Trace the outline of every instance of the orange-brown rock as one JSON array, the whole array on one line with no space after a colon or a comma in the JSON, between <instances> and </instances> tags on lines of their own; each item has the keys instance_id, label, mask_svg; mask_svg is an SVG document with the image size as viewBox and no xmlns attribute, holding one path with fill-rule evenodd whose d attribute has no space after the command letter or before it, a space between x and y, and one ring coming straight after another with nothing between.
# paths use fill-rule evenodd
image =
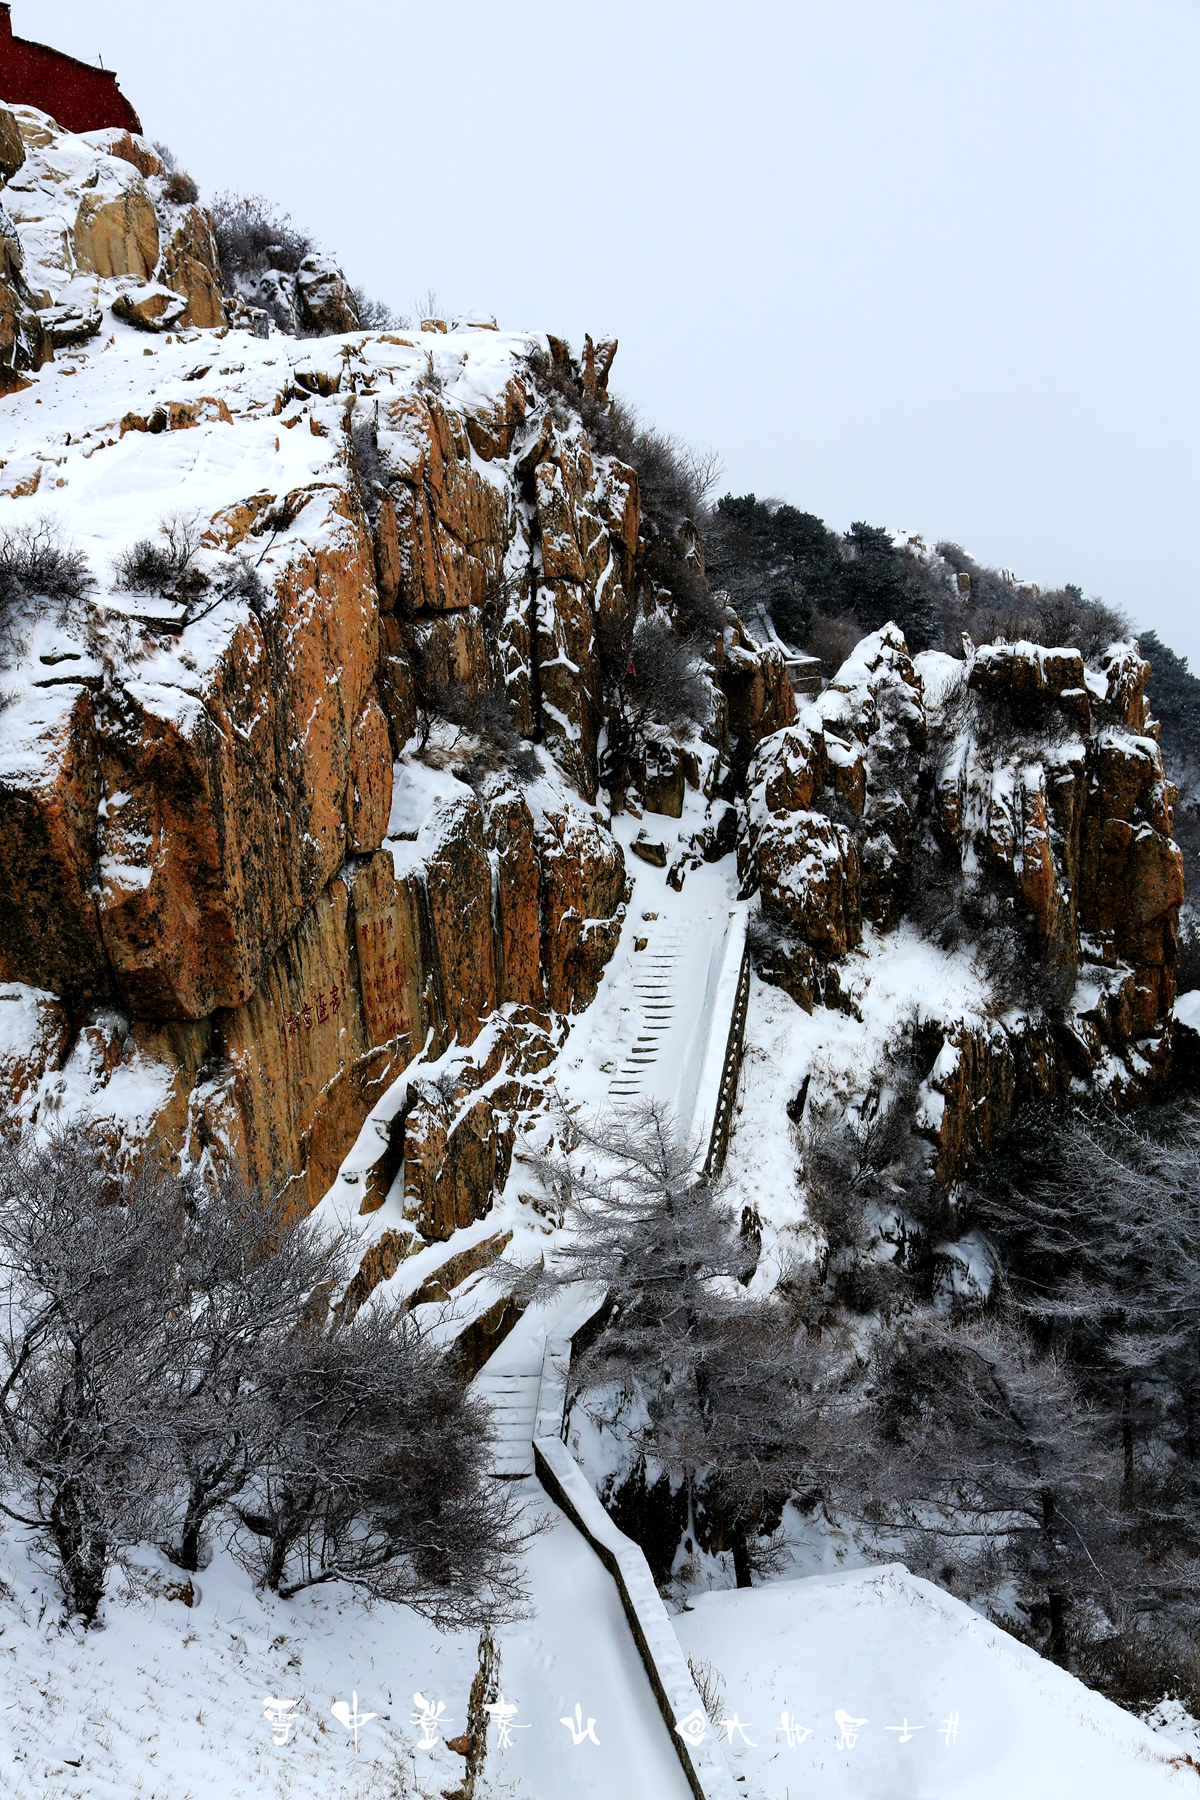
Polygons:
<instances>
[{"instance_id":1,"label":"orange-brown rock","mask_svg":"<svg viewBox=\"0 0 1200 1800\"><path fill-rule=\"evenodd\" d=\"M998 756L960 747L957 764L940 772L937 781L938 818L949 839L965 849L967 838L991 865L1009 870L1033 917L1042 954L1053 964L1066 967L1084 961L1133 971L1126 1008L1131 1033L1146 1036L1160 1028L1171 1003L1177 910L1183 895L1183 858L1171 838L1173 792L1165 779L1159 747L1145 732L1147 665L1131 647L1117 647L1104 659L1103 690L1084 711L1071 697L1097 676L1084 674L1078 653L1022 644L986 647L975 655L968 685L986 695L1017 740ZM1080 736L1047 743L1037 736L1046 705L1064 708Z\"/></svg>"},{"instance_id":2,"label":"orange-brown rock","mask_svg":"<svg viewBox=\"0 0 1200 1800\"><path fill-rule=\"evenodd\" d=\"M122 399L139 460L155 458L159 433L201 429L235 459L248 424L281 434L293 417L326 433L309 487L225 495L205 534L206 567L236 546L267 586L231 606L202 593L182 619L174 602L137 595L125 654L72 683L54 666L6 712L0 823L0 977L62 996L80 1029L70 1044L29 1050L7 1084L47 1116L84 1098L128 1146L157 1136L195 1156L225 1154L297 1212L320 1198L383 1089L416 1057L473 1054L440 1140L435 1088L412 1190L439 1231L478 1213L506 1172L516 1120L536 1091L528 1042L555 1053L543 1028L498 1055L488 1022L513 1005L577 1011L589 1002L620 932L626 879L621 851L600 820L566 797L543 814L502 774L472 791L429 769L411 786L417 803L380 850L404 778L391 761L413 737L419 689L506 682L521 721L591 793L601 701L595 619L626 617L639 554L637 480L540 407L536 431L527 425L531 385L522 368L477 420L439 376L394 402L351 344L332 363L289 371L280 390L230 404L200 350L189 399L158 399L151 379ZM379 453L387 482L358 480L352 470L359 404L380 408ZM9 468L13 492L29 490L45 471L35 459ZM682 755L663 778L674 794L685 776ZM534 619L537 578L548 601Z\"/></svg>"},{"instance_id":3,"label":"orange-brown rock","mask_svg":"<svg viewBox=\"0 0 1200 1800\"><path fill-rule=\"evenodd\" d=\"M0 106L0 180L8 181L24 163L26 153L17 119L7 106Z\"/></svg>"},{"instance_id":4,"label":"orange-brown rock","mask_svg":"<svg viewBox=\"0 0 1200 1800\"><path fill-rule=\"evenodd\" d=\"M511 1230L485 1238L450 1257L406 1299L406 1308L448 1300L455 1289L469 1276L497 1261L514 1236Z\"/></svg>"},{"instance_id":5,"label":"orange-brown rock","mask_svg":"<svg viewBox=\"0 0 1200 1800\"><path fill-rule=\"evenodd\" d=\"M414 677L421 692L428 694L440 689L460 688L476 695L492 685L492 670L482 608L469 607L462 610L435 613L405 621L401 628L402 638Z\"/></svg>"},{"instance_id":6,"label":"orange-brown rock","mask_svg":"<svg viewBox=\"0 0 1200 1800\"><path fill-rule=\"evenodd\" d=\"M493 1192L504 1185L511 1162L517 1118L532 1105L546 1103L537 1078L553 1058L556 1047L543 1018L527 1009L510 1009L494 1018L467 1055L460 1056L439 1080L417 1079L410 1085L406 1102L404 1147L405 1213L426 1239L443 1239L485 1214Z\"/></svg>"},{"instance_id":7,"label":"orange-brown rock","mask_svg":"<svg viewBox=\"0 0 1200 1800\"><path fill-rule=\"evenodd\" d=\"M544 981L540 959L540 874L532 817L523 796L517 786L496 780L485 795L485 843L496 870L496 950L498 990L501 999L535 1007L544 1004Z\"/></svg>"},{"instance_id":8,"label":"orange-brown rock","mask_svg":"<svg viewBox=\"0 0 1200 1800\"><path fill-rule=\"evenodd\" d=\"M647 735L640 747L637 778L645 811L679 819L682 815L685 785L683 759L679 746L663 738Z\"/></svg>"},{"instance_id":9,"label":"orange-brown rock","mask_svg":"<svg viewBox=\"0 0 1200 1800\"><path fill-rule=\"evenodd\" d=\"M183 296L156 282L150 281L122 292L114 299L112 309L115 317L141 330L157 334L171 329L181 322L187 309L187 303Z\"/></svg>"},{"instance_id":10,"label":"orange-brown rock","mask_svg":"<svg viewBox=\"0 0 1200 1800\"><path fill-rule=\"evenodd\" d=\"M461 413L432 398L413 393L380 405L379 442L397 476L389 485L396 511L399 558L399 603L412 615L480 606L502 585L504 553L508 538L508 504L503 492L477 472L472 463L470 441Z\"/></svg>"},{"instance_id":11,"label":"orange-brown rock","mask_svg":"<svg viewBox=\"0 0 1200 1800\"><path fill-rule=\"evenodd\" d=\"M762 809L768 814L789 813L810 808L825 786L827 773L826 735L804 722L798 722L764 739L749 769L747 781L747 806L752 810Z\"/></svg>"},{"instance_id":12,"label":"orange-brown rock","mask_svg":"<svg viewBox=\"0 0 1200 1800\"><path fill-rule=\"evenodd\" d=\"M764 912L792 926L811 947L827 955L840 957L861 940L859 852L847 829L819 813L799 812L765 821L754 845L754 864Z\"/></svg>"},{"instance_id":13,"label":"orange-brown rock","mask_svg":"<svg viewBox=\"0 0 1200 1800\"><path fill-rule=\"evenodd\" d=\"M52 345L44 324L34 306L22 273L22 253L18 237L0 228L0 394L14 392L26 384L24 377L27 371L36 371L53 355Z\"/></svg>"},{"instance_id":14,"label":"orange-brown rock","mask_svg":"<svg viewBox=\"0 0 1200 1800\"><path fill-rule=\"evenodd\" d=\"M73 245L77 266L103 277L131 277L138 282L149 282L159 261L159 230L153 203L141 182L130 176L123 192L114 197L104 192L84 195L74 224Z\"/></svg>"},{"instance_id":15,"label":"orange-brown rock","mask_svg":"<svg viewBox=\"0 0 1200 1800\"><path fill-rule=\"evenodd\" d=\"M624 859L620 845L588 816L574 811L547 813L537 833L537 855L542 874L542 962L549 1005L562 1013L581 1011L593 1000L600 976L612 954L620 933L626 888Z\"/></svg>"},{"instance_id":16,"label":"orange-brown rock","mask_svg":"<svg viewBox=\"0 0 1200 1800\"><path fill-rule=\"evenodd\" d=\"M359 1268L347 1287L338 1310L342 1319L353 1317L377 1286L391 1278L404 1260L423 1246L423 1241L416 1232L387 1229L372 1243L364 1254Z\"/></svg>"},{"instance_id":17,"label":"orange-brown rock","mask_svg":"<svg viewBox=\"0 0 1200 1800\"><path fill-rule=\"evenodd\" d=\"M759 742L796 720L795 700L782 654L774 646L760 647L753 645L740 625L736 623L727 631L719 683L726 701L731 761L738 773L743 775Z\"/></svg>"},{"instance_id":18,"label":"orange-brown rock","mask_svg":"<svg viewBox=\"0 0 1200 1800\"><path fill-rule=\"evenodd\" d=\"M379 694L386 715L393 752L398 756L417 730L418 715L416 686L413 668L413 660L402 623L391 611L382 614L380 620L380 657Z\"/></svg>"},{"instance_id":19,"label":"orange-brown rock","mask_svg":"<svg viewBox=\"0 0 1200 1800\"><path fill-rule=\"evenodd\" d=\"M490 1101L482 1097L471 1099L455 1110L432 1083L414 1087L405 1136L405 1176L406 1210L426 1238L445 1239L483 1214L497 1185L507 1174L507 1156L511 1154L511 1137L503 1134Z\"/></svg>"},{"instance_id":20,"label":"orange-brown rock","mask_svg":"<svg viewBox=\"0 0 1200 1800\"><path fill-rule=\"evenodd\" d=\"M303 259L295 277L295 284L301 323L306 330L317 335L332 335L356 331L359 327L358 311L348 284L340 268L327 258L311 253Z\"/></svg>"},{"instance_id":21,"label":"orange-brown rock","mask_svg":"<svg viewBox=\"0 0 1200 1800\"><path fill-rule=\"evenodd\" d=\"M402 964L405 941L400 933L378 930L381 892L394 895L385 852L346 879L334 880L307 910L295 931L273 959L252 998L239 1008L217 1014L214 1023L213 1083L194 1097L199 1141L219 1144L227 1131L230 1105L237 1118L242 1160L250 1179L269 1188L285 1183L288 1210L305 1213L326 1190L365 1118L396 1072L419 1049L419 970Z\"/></svg>"},{"instance_id":22,"label":"orange-brown rock","mask_svg":"<svg viewBox=\"0 0 1200 1800\"><path fill-rule=\"evenodd\" d=\"M546 743L563 771L588 801L595 798L597 785L596 752L600 720L599 705L601 682L594 614L583 586L565 581L539 584L536 600L537 628L533 653L537 660L541 717Z\"/></svg>"},{"instance_id":23,"label":"orange-brown rock","mask_svg":"<svg viewBox=\"0 0 1200 1800\"><path fill-rule=\"evenodd\" d=\"M0 976L80 1000L105 996L110 985L94 887L97 852L97 811L100 799L99 742L90 689L58 685L34 691L22 707L22 735L0 764Z\"/></svg>"},{"instance_id":24,"label":"orange-brown rock","mask_svg":"<svg viewBox=\"0 0 1200 1800\"><path fill-rule=\"evenodd\" d=\"M184 326L207 328L225 324L225 308L223 284L210 213L195 204L183 209L175 221L172 234L163 251L161 277L164 284L186 300L187 305L178 322Z\"/></svg>"},{"instance_id":25,"label":"orange-brown rock","mask_svg":"<svg viewBox=\"0 0 1200 1800\"><path fill-rule=\"evenodd\" d=\"M486 461L506 458L510 453L517 431L525 421L527 410L527 398L523 385L515 377L506 384L503 395L492 403L474 408L466 414L465 425L471 443L477 454Z\"/></svg>"},{"instance_id":26,"label":"orange-brown rock","mask_svg":"<svg viewBox=\"0 0 1200 1800\"><path fill-rule=\"evenodd\" d=\"M466 797L441 804L435 819L436 839L424 863L424 880L440 991L441 1013L448 1033L469 1044L477 1035L481 1021L498 1005L495 950L491 914L492 876L484 839L482 807L474 797Z\"/></svg>"},{"instance_id":27,"label":"orange-brown rock","mask_svg":"<svg viewBox=\"0 0 1200 1800\"><path fill-rule=\"evenodd\" d=\"M350 746L349 778L346 787L346 839L349 850L360 855L379 849L386 831L391 803L392 779L392 759L387 720L375 691L370 691L354 726Z\"/></svg>"},{"instance_id":28,"label":"orange-brown rock","mask_svg":"<svg viewBox=\"0 0 1200 1800\"><path fill-rule=\"evenodd\" d=\"M380 499L374 537L377 579L381 611L388 612L393 608L399 591L401 578L400 546L395 503L390 494L384 494Z\"/></svg>"},{"instance_id":29,"label":"orange-brown rock","mask_svg":"<svg viewBox=\"0 0 1200 1800\"><path fill-rule=\"evenodd\" d=\"M272 605L232 628L214 664L191 680L180 663L105 705L98 721L87 689L50 688L39 702L19 768L0 772L7 796L0 824L0 904L13 914L1 952L8 977L93 1000L115 998L143 1018L198 1018L246 999L276 949L343 863L349 850L374 847L386 822L389 748L382 715L371 697L378 659L370 542L344 494L329 488L307 498L324 523L312 551L299 544L278 570Z\"/></svg>"},{"instance_id":30,"label":"orange-brown rock","mask_svg":"<svg viewBox=\"0 0 1200 1800\"><path fill-rule=\"evenodd\" d=\"M102 143L107 153L131 164L144 177L158 177L165 173L165 165L148 141L128 131L111 128L107 131L91 134L89 142Z\"/></svg>"}]
</instances>

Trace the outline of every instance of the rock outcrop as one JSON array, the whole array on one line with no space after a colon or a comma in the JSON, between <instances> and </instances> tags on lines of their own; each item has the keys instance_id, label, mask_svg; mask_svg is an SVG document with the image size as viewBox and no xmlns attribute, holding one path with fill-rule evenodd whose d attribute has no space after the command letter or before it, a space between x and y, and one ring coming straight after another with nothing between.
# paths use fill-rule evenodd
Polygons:
<instances>
[{"instance_id":1,"label":"rock outcrop","mask_svg":"<svg viewBox=\"0 0 1200 1800\"><path fill-rule=\"evenodd\" d=\"M5 468L9 494L34 493L48 479L66 516L101 538L107 522L73 505L74 486L107 465L147 474L180 454L225 473L206 491L202 538L187 594L123 588L114 571L98 565L95 595L54 612L32 602L4 674L13 698L0 727L0 978L20 996L24 1036L4 1065L8 1095L25 1119L90 1115L129 1151L155 1139L190 1157L229 1156L298 1212L322 1196L369 1110L402 1070L459 1047L462 1093L433 1097L419 1076L403 1122L416 1222L431 1236L479 1214L504 1174L528 1085L560 1042L564 1022L589 1004L620 931L627 883L621 851L591 799L604 696L592 646L605 608L632 609L639 590L638 490L632 471L593 455L578 422L557 418L531 369L536 340L439 333L431 349L385 334L279 356L275 345L175 326L133 363L115 424L103 362L78 361L67 450ZM435 724L447 690L460 695L508 693L517 730L541 746L520 777L463 726ZM126 184L156 182L151 156L135 142L106 149ZM119 477L146 505L127 529L154 540L153 479ZM497 1020L504 1019L503 1081L494 1066ZM706 780L727 766L713 747Z\"/></svg>"},{"instance_id":2,"label":"rock outcrop","mask_svg":"<svg viewBox=\"0 0 1200 1800\"><path fill-rule=\"evenodd\" d=\"M892 625L864 640L816 704L803 709L797 723L761 741L748 770L738 862L746 894L758 890L764 922L759 969L810 1010L814 1004L851 1005L853 951L865 919L886 932L911 913L923 931L940 929L932 896L942 891L959 928L972 896L986 896L974 949L986 962L1002 939L1016 968L1000 971L989 1017L938 1017L934 995L914 1047L926 1070L920 1119L936 1147L936 1176L944 1186L954 1182L1023 1101L1055 1095L1076 1079L1101 1080L1114 1097L1144 1093L1168 1068L1176 928L1183 887L1182 855L1171 837L1173 800L1144 696L1148 667L1131 645L1114 645L1092 666L1077 651L1021 643L984 646L962 662L933 652L911 660L898 629Z\"/></svg>"},{"instance_id":3,"label":"rock outcrop","mask_svg":"<svg viewBox=\"0 0 1200 1800\"><path fill-rule=\"evenodd\" d=\"M3 341L3 318L23 304L48 317L48 353L98 332L104 307L112 307L116 317L149 331L165 331L180 326L222 326L226 322L222 285L211 219L198 204L176 201L167 169L150 144L127 129L115 127L78 136L63 130L46 114L28 106L0 110L0 170L4 183L0 197L11 225L7 266L0 270L0 353L11 368L38 367L45 359L27 345L10 353ZM95 321L70 333L68 322Z\"/></svg>"}]
</instances>

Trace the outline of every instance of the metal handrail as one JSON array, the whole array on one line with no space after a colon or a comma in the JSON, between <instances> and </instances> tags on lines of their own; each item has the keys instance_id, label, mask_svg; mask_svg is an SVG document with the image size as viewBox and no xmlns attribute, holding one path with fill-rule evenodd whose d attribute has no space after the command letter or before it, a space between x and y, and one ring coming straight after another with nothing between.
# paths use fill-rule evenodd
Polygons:
<instances>
[{"instance_id":1,"label":"metal handrail","mask_svg":"<svg viewBox=\"0 0 1200 1800\"><path fill-rule=\"evenodd\" d=\"M721 1078L707 1153L701 1176L701 1180L708 1181L720 1174L726 1156L742 1055L750 989L751 958L748 944L743 953L734 1005L731 1017Z\"/></svg>"}]
</instances>

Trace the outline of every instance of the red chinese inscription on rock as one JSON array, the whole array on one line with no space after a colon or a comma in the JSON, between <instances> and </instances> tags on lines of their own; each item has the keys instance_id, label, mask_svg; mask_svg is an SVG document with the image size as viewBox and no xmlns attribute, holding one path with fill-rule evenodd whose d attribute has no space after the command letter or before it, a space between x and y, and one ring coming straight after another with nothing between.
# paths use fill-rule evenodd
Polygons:
<instances>
[{"instance_id":1,"label":"red chinese inscription on rock","mask_svg":"<svg viewBox=\"0 0 1200 1800\"><path fill-rule=\"evenodd\" d=\"M298 1035L301 1030L311 1031L315 1026L340 1016L346 1001L346 975L344 969L333 986L318 991L315 997L299 1004L287 1015L286 1029L288 1037Z\"/></svg>"}]
</instances>

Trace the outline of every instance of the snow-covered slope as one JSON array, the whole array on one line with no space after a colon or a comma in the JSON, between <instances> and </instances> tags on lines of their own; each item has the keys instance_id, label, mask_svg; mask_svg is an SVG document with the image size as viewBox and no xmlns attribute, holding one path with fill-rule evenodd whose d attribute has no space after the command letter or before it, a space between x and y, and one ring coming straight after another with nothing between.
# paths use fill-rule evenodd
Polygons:
<instances>
[{"instance_id":1,"label":"snow-covered slope","mask_svg":"<svg viewBox=\"0 0 1200 1800\"><path fill-rule=\"evenodd\" d=\"M695 1664L707 1663L724 1684L720 1715L746 1727L720 1732L748 1800L788 1800L788 1796L938 1796L940 1800L1083 1800L1143 1800L1193 1792L1198 1777L1185 1748L1158 1735L931 1584L893 1566L785 1582L753 1590L700 1595L674 1623L682 1645Z\"/></svg>"}]
</instances>

